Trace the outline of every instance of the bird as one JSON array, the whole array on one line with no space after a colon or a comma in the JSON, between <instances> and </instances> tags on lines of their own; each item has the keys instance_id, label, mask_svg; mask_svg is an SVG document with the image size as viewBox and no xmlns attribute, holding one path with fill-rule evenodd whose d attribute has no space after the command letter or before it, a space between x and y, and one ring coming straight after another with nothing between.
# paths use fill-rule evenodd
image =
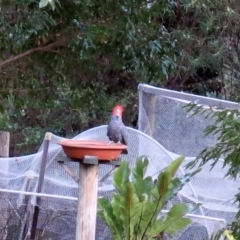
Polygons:
<instances>
[{"instance_id":1,"label":"bird","mask_svg":"<svg viewBox=\"0 0 240 240\"><path fill-rule=\"evenodd\" d=\"M128 134L127 129L122 120L122 116L124 109L124 108L121 104L117 104L113 109L111 114L111 118L108 124L107 129L107 135L110 141L109 145L112 142L116 143L120 143L126 145L127 147L128 141ZM122 153L126 154L128 153L127 149L124 149Z\"/></svg>"}]
</instances>

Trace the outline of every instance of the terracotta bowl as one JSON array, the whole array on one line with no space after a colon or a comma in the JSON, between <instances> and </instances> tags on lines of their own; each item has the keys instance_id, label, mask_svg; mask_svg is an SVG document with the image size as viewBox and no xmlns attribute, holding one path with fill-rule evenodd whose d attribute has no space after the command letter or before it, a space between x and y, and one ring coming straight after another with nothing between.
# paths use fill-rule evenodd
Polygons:
<instances>
[{"instance_id":1,"label":"terracotta bowl","mask_svg":"<svg viewBox=\"0 0 240 240\"><path fill-rule=\"evenodd\" d=\"M98 160L105 160L112 161L117 159L123 150L127 149L127 146L122 144L114 143L110 143L101 141L89 140L62 140L57 144L61 145L66 155L70 158L76 159L77 160L81 160L83 159L85 155L96 156L98 157Z\"/></svg>"}]
</instances>

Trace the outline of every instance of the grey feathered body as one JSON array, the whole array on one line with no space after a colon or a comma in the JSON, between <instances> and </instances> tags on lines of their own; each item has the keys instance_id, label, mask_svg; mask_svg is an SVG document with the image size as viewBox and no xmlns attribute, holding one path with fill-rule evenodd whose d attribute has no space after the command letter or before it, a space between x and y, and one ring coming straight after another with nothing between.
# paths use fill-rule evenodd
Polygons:
<instances>
[{"instance_id":1,"label":"grey feathered body","mask_svg":"<svg viewBox=\"0 0 240 240\"><path fill-rule=\"evenodd\" d=\"M111 116L111 119L108 125L107 131L107 135L111 141L115 142L116 143L120 142L121 143L127 145L128 141L128 137L127 130L123 122L122 123L122 118L119 116L113 116L115 115ZM127 152L126 150L125 153Z\"/></svg>"}]
</instances>

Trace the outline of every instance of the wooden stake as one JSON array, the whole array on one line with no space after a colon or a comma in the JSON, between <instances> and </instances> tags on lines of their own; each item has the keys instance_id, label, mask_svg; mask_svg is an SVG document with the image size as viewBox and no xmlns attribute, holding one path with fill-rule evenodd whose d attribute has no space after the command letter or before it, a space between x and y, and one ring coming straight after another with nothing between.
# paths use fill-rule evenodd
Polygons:
<instances>
[{"instance_id":1,"label":"wooden stake","mask_svg":"<svg viewBox=\"0 0 240 240\"><path fill-rule=\"evenodd\" d=\"M48 151L49 143L51 139L52 135L49 131L45 135L44 142L42 158L40 170L39 176L37 189L37 193L40 193L42 190L42 188L44 180L45 171L47 160ZM30 236L30 240L35 240L36 233L37 229L37 225L39 212L40 211L39 206L36 205L34 208L34 211L32 224ZM39 204L41 202L41 198L39 197L37 197L36 202L37 203Z\"/></svg>"},{"instance_id":2,"label":"wooden stake","mask_svg":"<svg viewBox=\"0 0 240 240\"><path fill-rule=\"evenodd\" d=\"M8 132L0 131L0 157L9 157L9 151L10 137L10 133Z\"/></svg>"},{"instance_id":3,"label":"wooden stake","mask_svg":"<svg viewBox=\"0 0 240 240\"><path fill-rule=\"evenodd\" d=\"M155 130L155 113L156 109L155 111L156 99L156 95L152 94L150 96L149 106L148 113L150 127L150 131L149 135L152 137L153 137Z\"/></svg>"},{"instance_id":4,"label":"wooden stake","mask_svg":"<svg viewBox=\"0 0 240 240\"><path fill-rule=\"evenodd\" d=\"M21 222L21 228L19 233L18 240L26 240L28 235L29 225L30 227L30 221L29 221L31 214L29 210L28 212L29 202L32 196L28 195L25 195L23 198L23 210L24 214L23 218ZM29 191L29 186L31 185L31 181L35 178L33 176L29 175L26 178L26 187L25 189L28 193Z\"/></svg>"},{"instance_id":5,"label":"wooden stake","mask_svg":"<svg viewBox=\"0 0 240 240\"><path fill-rule=\"evenodd\" d=\"M97 203L98 181L98 164L88 164L80 161L79 168L79 185L78 202L77 217L76 236L76 240L95 240L96 223L97 207ZM96 157L92 157L93 161L91 161L95 163Z\"/></svg>"},{"instance_id":6,"label":"wooden stake","mask_svg":"<svg viewBox=\"0 0 240 240\"><path fill-rule=\"evenodd\" d=\"M8 194L6 193L1 193L0 212L1 212L0 219L0 238L1 240L5 240L7 237L8 232L7 230L9 219L8 204L7 200L8 198ZM10 137L10 132L0 131L0 157L9 157L9 153ZM8 162L7 162L3 165L5 166L1 166L1 169L5 174L7 178L8 172Z\"/></svg>"}]
</instances>

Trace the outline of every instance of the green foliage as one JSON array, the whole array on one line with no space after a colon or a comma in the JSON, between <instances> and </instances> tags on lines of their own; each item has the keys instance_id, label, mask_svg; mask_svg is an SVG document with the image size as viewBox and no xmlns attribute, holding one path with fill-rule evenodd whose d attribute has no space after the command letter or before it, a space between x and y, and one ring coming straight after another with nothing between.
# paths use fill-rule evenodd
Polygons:
<instances>
[{"instance_id":1,"label":"green foliage","mask_svg":"<svg viewBox=\"0 0 240 240\"><path fill-rule=\"evenodd\" d=\"M56 0L40 0L39 4L39 8L44 8L45 7L49 4L51 6L52 10L55 10L56 6L55 2L60 3Z\"/></svg>"},{"instance_id":2,"label":"green foliage","mask_svg":"<svg viewBox=\"0 0 240 240\"><path fill-rule=\"evenodd\" d=\"M211 236L210 239L211 240L237 240L240 238L235 238L233 233L229 230L227 229L223 229L221 230L217 233Z\"/></svg>"},{"instance_id":3,"label":"green foliage","mask_svg":"<svg viewBox=\"0 0 240 240\"><path fill-rule=\"evenodd\" d=\"M205 129L206 136L211 135L216 135L217 142L212 146L207 147L198 155L196 159L188 164L187 167L193 167L197 165L202 166L211 160L212 169L220 158L223 159L223 167L228 166L228 171L226 175L233 178L238 178L240 173L240 113L238 109L226 109L208 108L198 105L192 103L185 106L188 112L193 114L191 115L201 114L207 118L211 118L213 120L212 124ZM226 232L225 239L240 239L240 193L235 196L236 198L235 203L238 202L238 211L236 215L236 219L228 227L231 232L232 236L228 234L228 231ZM212 237L212 239L219 239L223 234L221 230L217 235Z\"/></svg>"},{"instance_id":4,"label":"green foliage","mask_svg":"<svg viewBox=\"0 0 240 240\"><path fill-rule=\"evenodd\" d=\"M121 102L129 108L129 116L126 116L128 126L134 113L132 107L137 101L137 85L140 81L179 90L193 91L197 89L200 94L215 94L216 89L221 92L223 82L227 90L224 97L229 98L237 97L237 81L239 74L238 64L240 55L238 45L239 13L236 1L231 0L171 1L110 1L102 0L98 1L80 0L71 1L51 0L15 0L9 1L1 0L0 21L0 114L9 121L0 122L3 131L11 128L11 134L20 136L19 143L23 137L22 130L29 127L39 129L43 131L64 132L69 136L92 126L105 123L110 109L115 102ZM207 76L202 80L195 78L198 68L205 70L210 68L219 72L225 77L211 85ZM29 146L29 153L33 149Z\"/></svg>"},{"instance_id":5,"label":"green foliage","mask_svg":"<svg viewBox=\"0 0 240 240\"><path fill-rule=\"evenodd\" d=\"M106 123L111 108L117 101L131 108L136 101L137 81L149 82L153 78L166 79L167 71L176 66L174 58L175 54L171 46L172 38L167 31L154 20L158 14L170 14L173 2L153 3L151 8L147 8L145 1L111 2L102 0L98 2L90 1L57 1L33 0L7 1L3 0L0 15L0 76L1 81L0 96L0 125L2 130L9 130L20 142L24 136L23 132L25 128L33 128L32 137L36 130L51 131L58 134L64 132L68 137L90 127ZM36 142L41 139L36 138L27 151L15 146L14 152L25 154L32 152ZM132 121L131 116L126 116L128 123Z\"/></svg>"},{"instance_id":6,"label":"green foliage","mask_svg":"<svg viewBox=\"0 0 240 240\"><path fill-rule=\"evenodd\" d=\"M153 184L152 177L145 177L145 175L149 161L147 157L139 157L136 162L136 167L130 170L128 162L122 162L121 166L116 171L113 178L113 183L118 192L113 194L113 197L111 201L105 198L100 198L98 202L101 210L99 214L111 229L113 239L120 240L124 239L128 240L147 239L161 239L162 234L174 234L181 229L185 228L192 221L188 218L184 217L186 214L195 210L197 206L183 203L176 204L164 215L160 217L160 213L166 204L183 186L189 179L192 176L198 172L199 170L190 174L186 175L181 178L174 177L184 159L182 156L171 163L163 172L159 174L156 184Z\"/></svg>"}]
</instances>

